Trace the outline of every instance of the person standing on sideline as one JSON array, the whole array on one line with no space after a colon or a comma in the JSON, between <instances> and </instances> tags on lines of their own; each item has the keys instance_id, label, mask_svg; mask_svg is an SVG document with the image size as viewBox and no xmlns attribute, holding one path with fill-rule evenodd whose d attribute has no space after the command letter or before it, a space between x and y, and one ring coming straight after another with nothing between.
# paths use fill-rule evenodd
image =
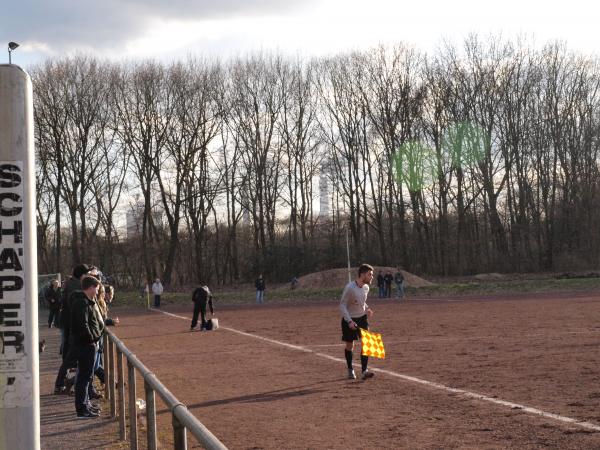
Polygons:
<instances>
[{"instance_id":1,"label":"person standing on sideline","mask_svg":"<svg viewBox=\"0 0 600 450\"><path fill-rule=\"evenodd\" d=\"M298 278L294 275L291 280L290 282L290 286L292 290L296 289L297 285L298 287L299 282Z\"/></svg>"},{"instance_id":2,"label":"person standing on sideline","mask_svg":"<svg viewBox=\"0 0 600 450\"><path fill-rule=\"evenodd\" d=\"M104 325L95 300L98 294L100 284L99 280L91 276L85 276L81 282L81 291L75 291L71 297L70 325L71 343L70 354L77 363L78 372L75 387L75 398L76 418L81 419L94 418L99 416L99 409L90 402L88 388L93 379L93 371L98 345L104 330Z\"/></svg>"},{"instance_id":3,"label":"person standing on sideline","mask_svg":"<svg viewBox=\"0 0 600 450\"><path fill-rule=\"evenodd\" d=\"M391 297L392 285L393 278L392 273L388 271L385 275L384 277L385 285L385 297L389 298Z\"/></svg>"},{"instance_id":4,"label":"person standing on sideline","mask_svg":"<svg viewBox=\"0 0 600 450\"><path fill-rule=\"evenodd\" d=\"M404 295L404 277L399 267L398 269L394 276L394 280L396 285L397 290L396 292L396 296L400 301L403 297Z\"/></svg>"},{"instance_id":5,"label":"person standing on sideline","mask_svg":"<svg viewBox=\"0 0 600 450\"><path fill-rule=\"evenodd\" d=\"M86 264L81 264L73 268L72 276L64 284L62 291L62 295L61 308L59 320L59 326L61 330L61 341L60 352L62 356L62 363L57 374L55 385L54 394L66 394L65 383L68 369L76 367L76 363L69 357L70 337L70 314L71 294L77 291L81 290L81 281L84 276L94 269L93 267Z\"/></svg>"},{"instance_id":6,"label":"person standing on sideline","mask_svg":"<svg viewBox=\"0 0 600 450\"><path fill-rule=\"evenodd\" d=\"M73 268L73 274L68 280L64 282L61 290L60 315L58 319L58 325L60 328L60 353L62 356L62 363L58 371L54 385L54 394L62 394L66 393L65 384L65 380L67 376L67 371L74 366L73 362L68 360L70 339L69 338L69 323L71 312L70 308L71 294L76 291L81 290L81 279L95 267L84 264L80 264Z\"/></svg>"},{"instance_id":7,"label":"person standing on sideline","mask_svg":"<svg viewBox=\"0 0 600 450\"><path fill-rule=\"evenodd\" d=\"M58 325L60 308L61 306L60 291L58 279L54 279L45 287L44 292L44 298L48 306L49 310L48 327L50 328L54 327Z\"/></svg>"},{"instance_id":8,"label":"person standing on sideline","mask_svg":"<svg viewBox=\"0 0 600 450\"><path fill-rule=\"evenodd\" d=\"M105 291L104 304L105 302L106 316L104 322L106 326L115 326L119 324L119 318L117 317L112 318L108 316L109 309L114 299L114 293L115 291L113 285L104 285Z\"/></svg>"},{"instance_id":9,"label":"person standing on sideline","mask_svg":"<svg viewBox=\"0 0 600 450\"><path fill-rule=\"evenodd\" d=\"M63 332L61 338L61 352L64 360L68 352L69 340L68 327L68 323L70 319L70 295L77 290L81 290L81 281L82 277L91 272L94 268L94 266L84 264L80 264L73 268L72 275L66 282L62 290L61 310L59 324L60 327Z\"/></svg>"},{"instance_id":10,"label":"person standing on sideline","mask_svg":"<svg viewBox=\"0 0 600 450\"><path fill-rule=\"evenodd\" d=\"M385 284L384 277L381 271L381 269L378 273L377 277L378 295L379 298L383 298L385 295Z\"/></svg>"},{"instance_id":11,"label":"person standing on sideline","mask_svg":"<svg viewBox=\"0 0 600 450\"><path fill-rule=\"evenodd\" d=\"M214 315L213 302L213 298L208 286L202 286L195 289L192 296L192 300L194 303L194 308L190 331L207 330L206 311L207 305L209 306L211 315ZM199 330L197 326L199 313L201 317L201 325Z\"/></svg>"},{"instance_id":12,"label":"person standing on sideline","mask_svg":"<svg viewBox=\"0 0 600 450\"><path fill-rule=\"evenodd\" d=\"M107 290L105 285L100 284L98 288L98 293L95 299L95 312L100 315L98 318L106 327L107 323L107 317L108 311L106 301ZM92 380L96 375L101 384L105 385L105 374L103 364L103 356L104 348L102 339L99 339L93 369ZM99 399L104 397L97 392L92 381L92 382L88 385L88 395L90 399Z\"/></svg>"},{"instance_id":13,"label":"person standing on sideline","mask_svg":"<svg viewBox=\"0 0 600 450\"><path fill-rule=\"evenodd\" d=\"M266 286L262 274L260 274L258 278L255 282L256 292L256 304L260 304L264 303L264 293Z\"/></svg>"},{"instance_id":14,"label":"person standing on sideline","mask_svg":"<svg viewBox=\"0 0 600 450\"><path fill-rule=\"evenodd\" d=\"M152 285L152 292L154 296L154 307L156 308L160 308L161 297L161 293L162 295L164 289L162 283L161 283L159 278L157 277Z\"/></svg>"},{"instance_id":15,"label":"person standing on sideline","mask_svg":"<svg viewBox=\"0 0 600 450\"><path fill-rule=\"evenodd\" d=\"M345 343L345 357L347 364L349 379L357 379L352 365L354 341L360 340L360 328L369 330L368 317L374 313L367 304L367 299L369 290L369 286L373 278L373 267L367 264L362 264L358 270L358 277L353 281L347 284L342 295L339 307L341 314L342 339ZM361 355L361 367L362 371L361 378L365 380L374 376L374 373L368 370L368 356ZM361 343L361 354L362 352L362 341Z\"/></svg>"}]
</instances>

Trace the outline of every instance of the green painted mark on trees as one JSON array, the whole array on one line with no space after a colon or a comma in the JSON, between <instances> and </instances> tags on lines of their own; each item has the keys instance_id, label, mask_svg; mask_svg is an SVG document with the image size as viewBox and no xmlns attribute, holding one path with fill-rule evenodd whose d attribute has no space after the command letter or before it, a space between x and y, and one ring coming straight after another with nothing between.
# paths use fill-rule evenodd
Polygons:
<instances>
[{"instance_id":1,"label":"green painted mark on trees","mask_svg":"<svg viewBox=\"0 0 600 450\"><path fill-rule=\"evenodd\" d=\"M449 157L453 168L466 168L473 167L483 160L485 156L485 148L489 143L489 139L486 132L480 128L468 122L460 122L450 127L445 134L442 142L443 150Z\"/></svg>"},{"instance_id":2,"label":"green painted mark on trees","mask_svg":"<svg viewBox=\"0 0 600 450\"><path fill-rule=\"evenodd\" d=\"M422 190L425 187L432 184L436 175L437 167L435 154L431 148L418 141L411 141L403 143L394 156L395 160L394 165L396 172L396 176L399 183L405 183L410 191L415 192Z\"/></svg>"},{"instance_id":3,"label":"green painted mark on trees","mask_svg":"<svg viewBox=\"0 0 600 450\"><path fill-rule=\"evenodd\" d=\"M405 184L411 192L417 192L428 186L432 186L439 175L439 168L450 163L452 168L466 169L478 165L485 157L486 149L490 144L489 136L484 130L468 122L460 122L449 127L442 140L441 156L443 163L439 164L438 157L435 151L420 141L409 141L402 144L393 156L396 178L399 184Z\"/></svg>"}]
</instances>

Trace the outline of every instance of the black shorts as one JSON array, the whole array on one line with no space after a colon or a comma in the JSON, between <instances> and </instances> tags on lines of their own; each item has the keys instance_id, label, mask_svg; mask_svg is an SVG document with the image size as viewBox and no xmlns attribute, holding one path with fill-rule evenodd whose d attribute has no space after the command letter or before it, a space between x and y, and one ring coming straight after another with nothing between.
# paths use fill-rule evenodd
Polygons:
<instances>
[{"instance_id":1,"label":"black shorts","mask_svg":"<svg viewBox=\"0 0 600 450\"><path fill-rule=\"evenodd\" d=\"M342 337L342 341L349 342L361 339L360 332L358 328L356 330L352 330L344 318L341 319ZM351 318L356 323L358 327L367 330L369 329L368 319L366 313L364 316L357 318Z\"/></svg>"}]
</instances>

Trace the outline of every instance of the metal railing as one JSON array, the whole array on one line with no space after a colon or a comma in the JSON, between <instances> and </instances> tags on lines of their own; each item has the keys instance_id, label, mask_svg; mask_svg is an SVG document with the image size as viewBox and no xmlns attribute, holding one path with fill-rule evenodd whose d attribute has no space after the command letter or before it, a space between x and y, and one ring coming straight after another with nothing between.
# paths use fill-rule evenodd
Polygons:
<instances>
[{"instance_id":1,"label":"metal railing","mask_svg":"<svg viewBox=\"0 0 600 450\"><path fill-rule=\"evenodd\" d=\"M156 404L155 395L157 392L171 412L174 443L175 450L187 450L187 430L207 449L224 450L228 449L169 391L147 367L139 361L136 357L110 330L104 336L104 348L107 392L111 417L118 417L120 440L127 440L126 415L126 402L129 410L129 437L130 449L138 449L138 427L136 405L136 369L144 380L144 386L146 406L147 434L147 450L157 450ZM125 402L125 380L123 355L127 362L127 368L128 398ZM115 347L116 353L117 367L115 373ZM115 394L115 380L118 384ZM118 397L118 411L117 408L117 395Z\"/></svg>"}]
</instances>

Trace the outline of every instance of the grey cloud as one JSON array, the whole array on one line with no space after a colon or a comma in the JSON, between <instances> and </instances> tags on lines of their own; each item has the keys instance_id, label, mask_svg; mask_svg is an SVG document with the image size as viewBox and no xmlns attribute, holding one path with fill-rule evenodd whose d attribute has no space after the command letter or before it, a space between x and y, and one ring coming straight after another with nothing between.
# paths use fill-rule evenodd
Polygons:
<instances>
[{"instance_id":1,"label":"grey cloud","mask_svg":"<svg viewBox=\"0 0 600 450\"><path fill-rule=\"evenodd\" d=\"M277 0L216 0L209 1L203 0L178 0L171 2L166 2L162 0L127 0L126 4L141 10L151 11L162 16L173 17L223 17L245 15L257 15L272 12L279 12L289 10L299 5L310 3L305 1L297 0L289 0L285 1Z\"/></svg>"},{"instance_id":2,"label":"grey cloud","mask_svg":"<svg viewBox=\"0 0 600 450\"><path fill-rule=\"evenodd\" d=\"M3 12L0 18L0 39L22 42L33 41L44 43L62 50L85 46L102 49L117 46L147 30L151 19L156 18L194 20L251 16L273 13L283 13L311 2L299 0L289 0L284 2L277 0L144 0L98 0L94 1L60 0L14 0L12 5L3 8Z\"/></svg>"}]
</instances>

